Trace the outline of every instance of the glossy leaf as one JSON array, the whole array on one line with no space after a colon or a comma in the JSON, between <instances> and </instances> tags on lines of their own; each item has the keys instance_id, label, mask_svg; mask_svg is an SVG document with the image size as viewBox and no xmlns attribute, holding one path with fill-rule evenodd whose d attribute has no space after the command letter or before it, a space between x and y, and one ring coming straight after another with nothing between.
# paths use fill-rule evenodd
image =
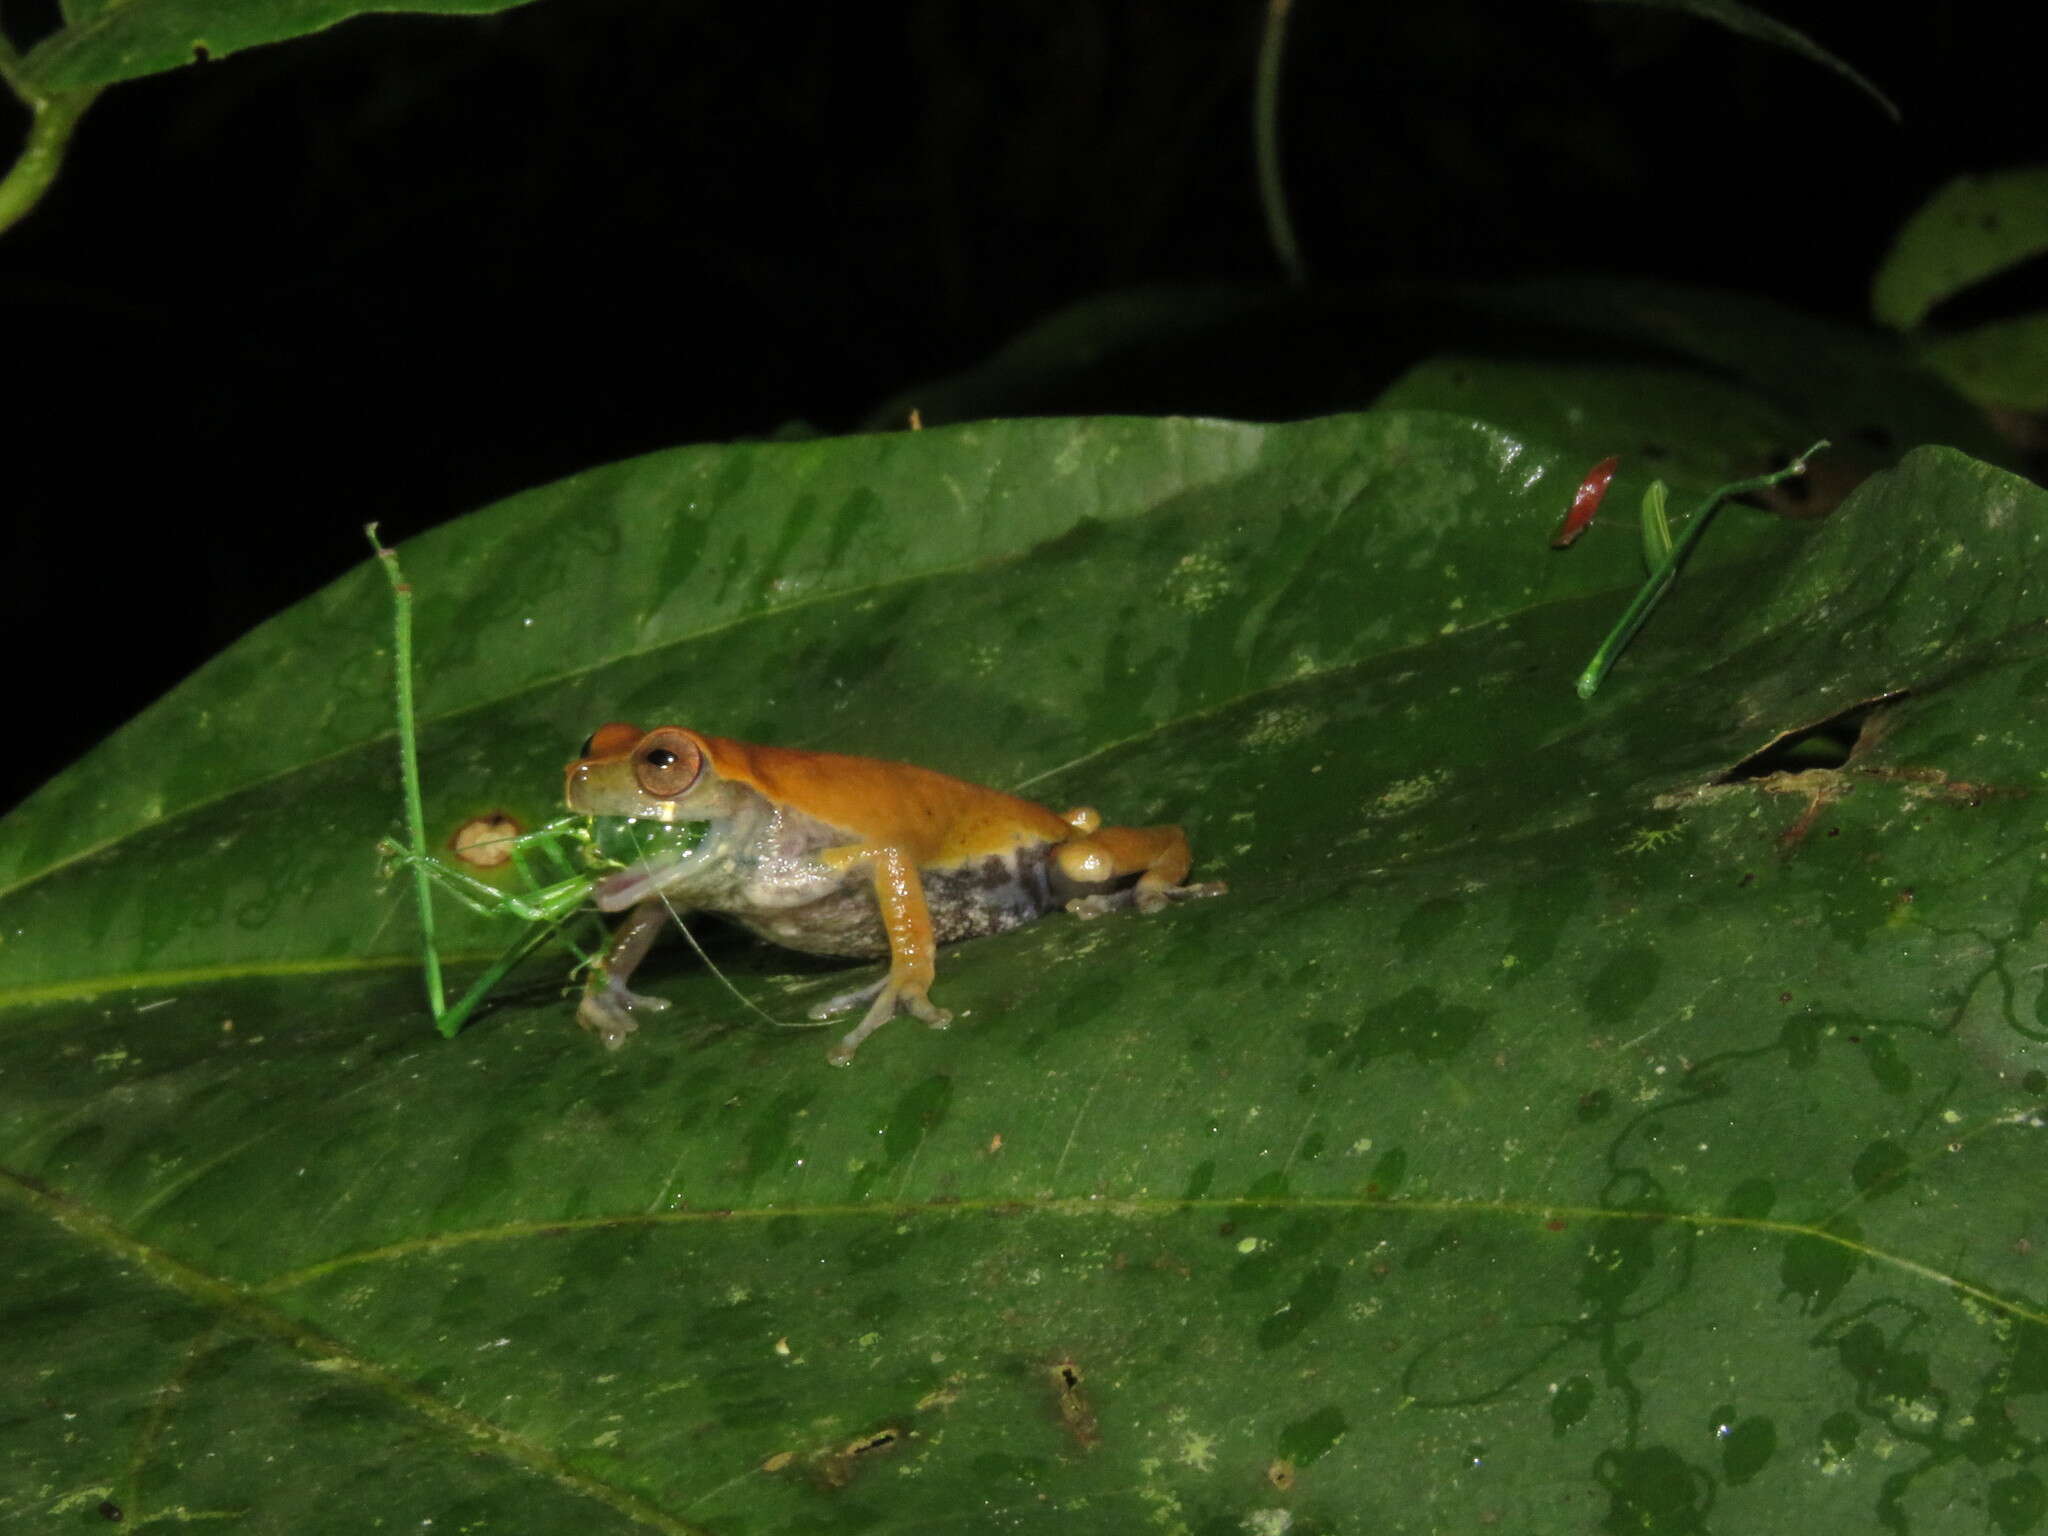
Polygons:
<instances>
[{"instance_id":1,"label":"glossy leaf","mask_svg":"<svg viewBox=\"0 0 2048 1536\"><path fill-rule=\"evenodd\" d=\"M2039 696L2048 676L2042 492L1947 450L1918 451L1822 524L1785 529L1735 507L1594 702L1575 699L1570 676L1637 580L1633 528L1554 556L1543 544L1584 464L1449 417L1389 413L1270 428L1179 422L1058 422L661 455L546 488L407 547L422 600L432 816L545 799L554 767L597 718L631 714L913 757L1133 820L1178 816L1231 895L1155 918L1059 919L945 953L936 994L963 1016L946 1034L896 1022L835 1073L817 1033L760 1026L685 958L657 978L677 1008L616 1055L599 1051L546 984L447 1044L432 1037L401 967L403 911L364 877L392 807L376 665L382 597L368 568L254 635L9 821L1 1050L11 1366L0 1512L41 1522L180 1518L311 1532L395 1525L532 1530L1382 1530L2027 1529L2039 1520L2048 1309L2032 1259L2044 1072ZM751 943L714 941L739 984L785 1017L833 981Z\"/></svg>"},{"instance_id":2,"label":"glossy leaf","mask_svg":"<svg viewBox=\"0 0 2048 1536\"><path fill-rule=\"evenodd\" d=\"M528 0L316 0L66 0L64 25L28 53L22 72L23 82L40 93L102 85L222 57L246 48L315 33L360 15L382 13L486 14L513 8Z\"/></svg>"}]
</instances>

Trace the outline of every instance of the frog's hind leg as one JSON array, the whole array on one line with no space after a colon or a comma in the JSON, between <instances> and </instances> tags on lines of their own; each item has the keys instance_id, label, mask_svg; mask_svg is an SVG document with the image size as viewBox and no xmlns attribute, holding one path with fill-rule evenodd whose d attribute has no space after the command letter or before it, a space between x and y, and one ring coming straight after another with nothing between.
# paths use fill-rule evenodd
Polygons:
<instances>
[{"instance_id":1,"label":"frog's hind leg","mask_svg":"<svg viewBox=\"0 0 2048 1536\"><path fill-rule=\"evenodd\" d=\"M1131 905L1145 913L1160 911L1172 901L1222 895L1228 888L1224 882L1185 883L1193 859L1183 830L1175 824L1142 828L1103 826L1093 809L1079 808L1067 812L1065 818L1080 834L1056 847L1054 858L1060 875L1073 886L1099 886L1137 874L1136 882L1123 889L1079 896L1065 903L1068 911L1087 919Z\"/></svg>"},{"instance_id":2,"label":"frog's hind leg","mask_svg":"<svg viewBox=\"0 0 2048 1536\"><path fill-rule=\"evenodd\" d=\"M833 999L812 1012L817 1018L872 1000L863 1018L828 1054L829 1063L848 1066L862 1041L901 1011L907 1011L934 1028L945 1028L953 1015L931 1003L927 994L935 973L936 939L917 866L898 849L878 846L830 850L826 856L844 867L863 862L871 866L876 896L890 946L891 968L881 981Z\"/></svg>"}]
</instances>

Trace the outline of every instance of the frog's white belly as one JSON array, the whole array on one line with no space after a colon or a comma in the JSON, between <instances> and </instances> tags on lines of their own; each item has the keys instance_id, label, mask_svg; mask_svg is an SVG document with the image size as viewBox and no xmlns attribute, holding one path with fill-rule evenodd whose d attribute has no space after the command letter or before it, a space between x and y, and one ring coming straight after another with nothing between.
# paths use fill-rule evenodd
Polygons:
<instances>
[{"instance_id":1,"label":"frog's white belly","mask_svg":"<svg viewBox=\"0 0 2048 1536\"><path fill-rule=\"evenodd\" d=\"M708 911L728 917L771 943L809 953L856 958L889 954L890 945L869 869L832 864L817 856L826 849L846 847L859 841L851 834L808 815L760 802L748 813L714 824L700 846L639 883L641 892L656 889L678 910ZM1009 931L1031 922L1076 896L1101 892L1128 881L1078 885L1059 873L1052 843L1032 842L956 865L923 868L919 872L936 939L939 943Z\"/></svg>"},{"instance_id":2,"label":"frog's white belly","mask_svg":"<svg viewBox=\"0 0 2048 1536\"><path fill-rule=\"evenodd\" d=\"M939 943L1009 931L1030 923L1063 903L1053 888L1060 883L1050 857L1051 845L1036 844L955 867L922 870L920 876L936 939ZM761 937L782 946L810 953L854 957L888 954L890 946L871 877L864 871L850 877L842 875L837 889L802 904L753 909L717 908Z\"/></svg>"}]
</instances>

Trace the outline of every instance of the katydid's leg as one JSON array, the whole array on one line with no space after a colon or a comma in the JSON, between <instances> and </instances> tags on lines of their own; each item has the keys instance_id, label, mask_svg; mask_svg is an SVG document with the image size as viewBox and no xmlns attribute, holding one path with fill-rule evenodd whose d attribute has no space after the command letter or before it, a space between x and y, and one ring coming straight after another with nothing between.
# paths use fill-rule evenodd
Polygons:
<instances>
[{"instance_id":1,"label":"katydid's leg","mask_svg":"<svg viewBox=\"0 0 2048 1536\"><path fill-rule=\"evenodd\" d=\"M616 931L610 949L601 961L594 966L577 1014L579 1025L598 1034L608 1049L618 1049L627 1035L638 1029L633 1010L657 1011L669 1007L668 1000L634 993L625 986L670 918L670 909L658 893L639 902Z\"/></svg>"},{"instance_id":2,"label":"katydid's leg","mask_svg":"<svg viewBox=\"0 0 2048 1536\"><path fill-rule=\"evenodd\" d=\"M378 846L389 862L417 870L475 914L487 917L514 916L530 922L554 921L583 904L595 882L595 876L579 875L521 892L505 890L446 864L432 855L416 855L387 837Z\"/></svg>"},{"instance_id":3,"label":"katydid's leg","mask_svg":"<svg viewBox=\"0 0 2048 1536\"><path fill-rule=\"evenodd\" d=\"M425 856L424 817L419 781L412 670L411 586L405 579L395 550L383 545L374 522L364 529L377 558L386 573L392 596L394 700L400 751L401 784L404 796L409 853L416 859ZM446 999L434 929L432 899L427 875L417 863L413 864L413 880L427 1000L437 1024L446 1012Z\"/></svg>"}]
</instances>

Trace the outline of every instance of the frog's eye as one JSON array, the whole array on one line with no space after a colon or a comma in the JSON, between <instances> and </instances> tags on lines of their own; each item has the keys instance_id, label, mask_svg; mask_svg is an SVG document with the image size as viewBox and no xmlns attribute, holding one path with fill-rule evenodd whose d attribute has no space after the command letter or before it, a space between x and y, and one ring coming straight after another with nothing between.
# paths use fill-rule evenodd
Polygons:
<instances>
[{"instance_id":1,"label":"frog's eye","mask_svg":"<svg viewBox=\"0 0 2048 1536\"><path fill-rule=\"evenodd\" d=\"M615 757L624 755L636 745L644 734L638 726L624 722L612 722L601 726L585 740L578 754L579 758L586 759L594 756Z\"/></svg>"},{"instance_id":2,"label":"frog's eye","mask_svg":"<svg viewBox=\"0 0 2048 1536\"><path fill-rule=\"evenodd\" d=\"M641 789L650 796L661 799L672 799L690 788L700 774L703 755L688 733L676 727L664 727L649 733L633 751L633 770Z\"/></svg>"}]
</instances>

